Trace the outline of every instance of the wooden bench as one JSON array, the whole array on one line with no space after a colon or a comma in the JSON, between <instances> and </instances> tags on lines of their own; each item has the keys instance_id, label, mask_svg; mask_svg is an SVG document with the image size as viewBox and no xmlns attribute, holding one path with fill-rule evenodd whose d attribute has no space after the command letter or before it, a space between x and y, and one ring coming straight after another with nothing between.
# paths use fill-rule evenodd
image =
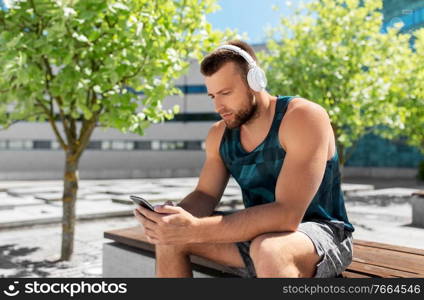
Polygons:
<instances>
[{"instance_id":1,"label":"wooden bench","mask_svg":"<svg viewBox=\"0 0 424 300\"><path fill-rule=\"evenodd\" d=\"M349 278L391 278L395 277L402 278L424 278L424 250L387 244L354 239L354 253L353 261L349 267L342 273L342 277ZM115 242L104 244L103 255L103 277L155 277L154 270L154 245L148 242L144 234L141 226L137 226L127 228L112 230L104 232L104 237ZM246 274L244 269L233 268L216 263L201 257L191 255L191 261L196 274L208 277L244 277ZM148 260L139 261L137 260L142 257Z\"/></svg>"}]
</instances>

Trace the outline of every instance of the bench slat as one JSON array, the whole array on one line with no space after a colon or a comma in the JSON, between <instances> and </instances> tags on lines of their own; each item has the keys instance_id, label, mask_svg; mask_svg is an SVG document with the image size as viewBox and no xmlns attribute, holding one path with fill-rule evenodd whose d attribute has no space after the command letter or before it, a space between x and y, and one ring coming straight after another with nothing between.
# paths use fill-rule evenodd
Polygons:
<instances>
[{"instance_id":1,"label":"bench slat","mask_svg":"<svg viewBox=\"0 0 424 300\"><path fill-rule=\"evenodd\" d=\"M417 277L418 274L414 272L407 272L389 268L379 267L381 266L372 265L355 261L353 261L346 270L351 270L371 275L375 275L375 276L387 278L391 277L402 278L413 278Z\"/></svg>"},{"instance_id":2,"label":"bench slat","mask_svg":"<svg viewBox=\"0 0 424 300\"><path fill-rule=\"evenodd\" d=\"M371 274L366 274L358 272L351 270L353 271L346 271L342 272L342 276L345 278L365 278L376 277L375 275Z\"/></svg>"},{"instance_id":3,"label":"bench slat","mask_svg":"<svg viewBox=\"0 0 424 300\"><path fill-rule=\"evenodd\" d=\"M394 245L383 243L368 241L354 239L353 243L356 245L364 246L368 247L393 250L395 251L413 254L422 255L424 256L424 250L420 249L407 247L403 246Z\"/></svg>"},{"instance_id":4,"label":"bench slat","mask_svg":"<svg viewBox=\"0 0 424 300\"><path fill-rule=\"evenodd\" d=\"M389 249L384 249L368 247L360 245L354 245L354 261L362 263L366 263L371 265L383 267L400 270L400 271L413 272L420 274L424 276L424 256L421 255L404 253Z\"/></svg>"},{"instance_id":5,"label":"bench slat","mask_svg":"<svg viewBox=\"0 0 424 300\"><path fill-rule=\"evenodd\" d=\"M149 243L144 233L144 230L142 226L136 226L120 229L105 231L104 233L104 237L127 245L146 250L150 251L154 251L155 247L154 244Z\"/></svg>"}]
</instances>

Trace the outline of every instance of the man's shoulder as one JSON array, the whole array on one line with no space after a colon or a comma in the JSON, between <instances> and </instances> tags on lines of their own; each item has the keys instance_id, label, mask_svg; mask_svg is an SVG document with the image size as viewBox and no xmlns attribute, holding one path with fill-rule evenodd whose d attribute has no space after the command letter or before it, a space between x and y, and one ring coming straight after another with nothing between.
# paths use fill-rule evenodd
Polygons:
<instances>
[{"instance_id":1,"label":"man's shoulder","mask_svg":"<svg viewBox=\"0 0 424 300\"><path fill-rule=\"evenodd\" d=\"M290 102L287 108L284 118L284 123L290 123L289 126L301 127L307 126L311 122L318 121L329 121L328 115L325 109L319 104L304 98L294 97Z\"/></svg>"},{"instance_id":2,"label":"man's shoulder","mask_svg":"<svg viewBox=\"0 0 424 300\"><path fill-rule=\"evenodd\" d=\"M209 130L208 136L210 136L213 138L217 138L221 137L226 127L224 120L219 120L213 124Z\"/></svg>"},{"instance_id":3,"label":"man's shoulder","mask_svg":"<svg viewBox=\"0 0 424 300\"><path fill-rule=\"evenodd\" d=\"M304 98L295 97L290 102L284 117L283 122L281 122L279 130L279 139L283 146L287 146L287 144L293 134L297 135L308 132L311 132L315 130L323 130L323 128L327 128L331 125L329 117L325 109L321 105Z\"/></svg>"},{"instance_id":4,"label":"man's shoulder","mask_svg":"<svg viewBox=\"0 0 424 300\"><path fill-rule=\"evenodd\" d=\"M225 122L221 120L214 123L209 130L206 140L206 151L210 150L214 150L216 152L218 151L219 145L226 127Z\"/></svg>"},{"instance_id":5,"label":"man's shoulder","mask_svg":"<svg viewBox=\"0 0 424 300\"><path fill-rule=\"evenodd\" d=\"M211 126L211 130L213 127L213 130L221 130L221 131L225 130L226 125L225 124L224 120L220 120L216 122Z\"/></svg>"},{"instance_id":6,"label":"man's shoulder","mask_svg":"<svg viewBox=\"0 0 424 300\"><path fill-rule=\"evenodd\" d=\"M326 112L324 108L320 105L319 104L305 98L297 97L293 97L290 102L287 109L286 115L293 114L304 114L309 112L316 113L321 113Z\"/></svg>"}]
</instances>

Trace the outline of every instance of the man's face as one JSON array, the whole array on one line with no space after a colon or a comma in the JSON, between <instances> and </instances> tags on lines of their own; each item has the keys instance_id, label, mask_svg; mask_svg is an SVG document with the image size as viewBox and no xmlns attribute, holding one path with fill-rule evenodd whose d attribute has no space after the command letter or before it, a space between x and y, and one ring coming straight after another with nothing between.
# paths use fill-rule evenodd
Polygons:
<instances>
[{"instance_id":1,"label":"man's face","mask_svg":"<svg viewBox=\"0 0 424 300\"><path fill-rule=\"evenodd\" d=\"M239 127L253 118L257 110L257 104L254 95L241 77L242 75L233 62L228 62L221 67L217 72L210 76L205 76L205 82L208 92L208 96L212 98L214 102L216 112L220 114L225 123L228 128L235 128Z\"/></svg>"}]
</instances>

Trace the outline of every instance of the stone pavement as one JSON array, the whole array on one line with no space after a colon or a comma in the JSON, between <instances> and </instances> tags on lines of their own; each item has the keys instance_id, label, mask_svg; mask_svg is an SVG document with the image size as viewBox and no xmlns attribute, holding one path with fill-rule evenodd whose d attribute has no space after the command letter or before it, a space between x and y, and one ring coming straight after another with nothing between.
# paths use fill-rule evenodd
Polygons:
<instances>
[{"instance_id":1,"label":"stone pavement","mask_svg":"<svg viewBox=\"0 0 424 300\"><path fill-rule=\"evenodd\" d=\"M132 214L133 207L127 196L134 193L142 195L158 204L168 199L178 201L194 189L198 178L176 178L174 179L154 179L81 181L77 210L78 219L76 227L74 253L71 262L53 262L60 256L61 230L60 220L61 214L61 202L55 198L61 193L61 181L51 181L4 182L0 183L0 277L101 277L102 244L110 241L103 238L103 231L138 225ZM412 215L409 200L409 189L405 188L375 190L373 185L343 184L349 218L355 228L354 238L388 243L424 249L424 229L411 226ZM221 201L222 205L218 209L242 208L240 191L236 183L231 179ZM417 188L424 189L424 185Z\"/></svg>"},{"instance_id":2,"label":"stone pavement","mask_svg":"<svg viewBox=\"0 0 424 300\"><path fill-rule=\"evenodd\" d=\"M138 194L159 205L167 200L178 202L193 190L197 183L197 178L184 178L168 179L161 179L106 180L82 180L79 185L78 198L76 206L76 215L79 220L105 217L132 216L133 205L128 195ZM62 181L26 181L24 182L6 182L0 183L0 229L10 228L29 225L60 223L62 215ZM241 192L233 179L228 185L221 201L223 207L235 207L241 198Z\"/></svg>"}]
</instances>

